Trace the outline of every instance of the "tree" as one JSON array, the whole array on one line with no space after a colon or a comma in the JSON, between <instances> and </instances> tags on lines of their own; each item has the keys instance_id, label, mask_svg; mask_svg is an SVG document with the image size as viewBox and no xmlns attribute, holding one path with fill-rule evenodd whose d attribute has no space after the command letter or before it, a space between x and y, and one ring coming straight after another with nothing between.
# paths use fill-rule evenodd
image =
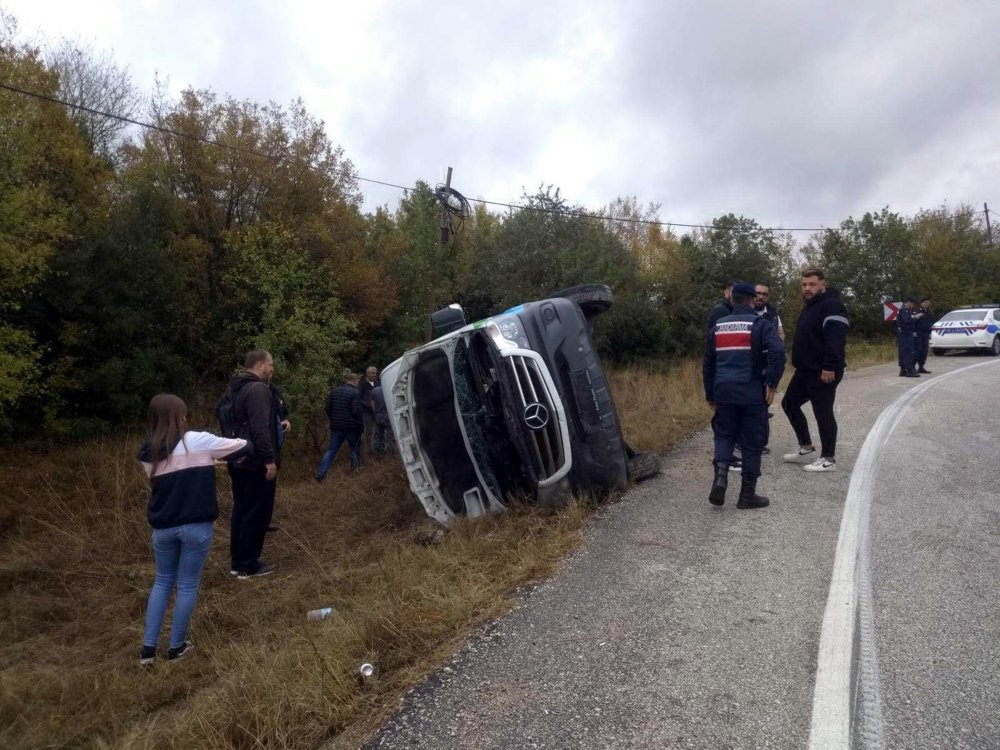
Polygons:
<instances>
[{"instance_id":1,"label":"tree","mask_svg":"<svg viewBox=\"0 0 1000 750\"><path fill-rule=\"evenodd\" d=\"M50 278L54 258L75 248L100 218L100 197L105 175L88 151L62 106L6 90L0 90L0 322L0 422L8 418L12 410L29 396L40 397L44 393L47 368L44 331L51 325L34 317L34 303L43 284ZM16 42L16 25L6 16L0 42L0 79L23 89L51 96L56 94L57 76L45 67L37 50Z\"/></svg>"},{"instance_id":2,"label":"tree","mask_svg":"<svg viewBox=\"0 0 1000 750\"><path fill-rule=\"evenodd\" d=\"M355 351L356 343L352 338L357 326L341 313L339 301L330 289L328 274L317 273L308 251L300 245L294 232L277 223L267 222L245 229L233 236L235 261L224 277L224 289L227 296L237 301L241 313L231 324L236 340L236 353L259 347L267 349L274 356L286 398L299 413L309 415L321 406L331 383L344 369L347 355Z\"/></svg>"},{"instance_id":3,"label":"tree","mask_svg":"<svg viewBox=\"0 0 1000 750\"><path fill-rule=\"evenodd\" d=\"M839 289L851 315L852 332L873 335L884 331L882 303L887 300L899 300L913 293L916 279L917 248L913 231L903 217L884 208L878 213L867 213L859 219L849 218L842 222L839 229L829 231L821 238L819 246L819 261L827 277L828 284Z\"/></svg>"},{"instance_id":4,"label":"tree","mask_svg":"<svg viewBox=\"0 0 1000 750\"><path fill-rule=\"evenodd\" d=\"M118 147L122 137L129 125L118 118L134 119L139 110L140 100L127 69L119 67L109 53L96 51L91 43L64 39L48 51L46 56L48 65L58 76L58 96L75 107L68 108L68 116L75 122L92 152L109 161L116 160Z\"/></svg>"},{"instance_id":5,"label":"tree","mask_svg":"<svg viewBox=\"0 0 1000 750\"><path fill-rule=\"evenodd\" d=\"M448 304L458 301L471 265L469 246L464 233L453 235L447 244L441 244L439 231L442 207L435 194L427 183L420 181L410 193L401 200L394 219L399 232L392 241L402 243L402 247L387 258L387 269L396 284L398 302L385 332L404 349L422 342L427 328L430 314Z\"/></svg>"},{"instance_id":6,"label":"tree","mask_svg":"<svg viewBox=\"0 0 1000 750\"><path fill-rule=\"evenodd\" d=\"M488 312L524 301L544 297L561 288L584 283L603 283L615 288L623 287L623 282L636 273L633 258L619 238L610 232L601 220L589 217L581 206L571 206L551 186L540 188L536 195L524 196L525 206L504 219L497 232L495 243L483 247L482 252L476 259L469 293L484 309L476 312Z\"/></svg>"},{"instance_id":7,"label":"tree","mask_svg":"<svg viewBox=\"0 0 1000 750\"><path fill-rule=\"evenodd\" d=\"M753 219L729 214L713 220L711 228L697 231L682 238L680 249L693 285L690 298L677 312L676 328L682 339L682 350L694 354L703 346L707 318L711 309L721 296L721 292L727 281L735 279L752 283L766 283L774 289L782 289L793 265L793 238L763 228Z\"/></svg>"},{"instance_id":8,"label":"tree","mask_svg":"<svg viewBox=\"0 0 1000 750\"><path fill-rule=\"evenodd\" d=\"M1000 300L1000 251L988 245L984 226L970 206L961 206L954 212L943 206L937 209L920 211L915 217L913 225L916 247L914 280L911 292L918 296L931 295L936 310L945 311L959 306Z\"/></svg>"},{"instance_id":9,"label":"tree","mask_svg":"<svg viewBox=\"0 0 1000 750\"><path fill-rule=\"evenodd\" d=\"M226 296L223 281L233 268L241 266L248 228L266 225L280 228L309 259L310 266L333 297L344 300L344 312L370 321L384 287L379 274L368 267L364 252L365 223L359 212L360 198L352 165L326 136L322 123L309 116L300 100L288 108L218 97L213 92L188 90L175 103L157 97L153 109L154 121L182 137L156 131L146 132L139 146L125 146L122 202L133 202L154 214L156 223L166 222L163 238L170 254L178 259L185 275L181 305L189 311L190 337L198 344L191 349L195 370L223 378L229 374L234 355L243 345L247 333L232 324L256 317L246 309L246 299Z\"/></svg>"}]
</instances>

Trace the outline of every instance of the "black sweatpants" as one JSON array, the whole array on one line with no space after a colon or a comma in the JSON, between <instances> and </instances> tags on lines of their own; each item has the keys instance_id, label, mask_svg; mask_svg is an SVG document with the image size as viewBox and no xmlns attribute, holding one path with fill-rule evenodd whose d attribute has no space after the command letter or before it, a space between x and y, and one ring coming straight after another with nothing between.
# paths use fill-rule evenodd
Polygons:
<instances>
[{"instance_id":1,"label":"black sweatpants","mask_svg":"<svg viewBox=\"0 0 1000 750\"><path fill-rule=\"evenodd\" d=\"M817 422L821 444L821 456L825 458L835 458L838 425L834 413L834 404L837 388L843 377L843 371L837 372L833 382L826 384L821 381L819 371L795 370L781 403L782 407L792 426L800 446L812 444L807 421L801 407L810 401Z\"/></svg>"},{"instance_id":2,"label":"black sweatpants","mask_svg":"<svg viewBox=\"0 0 1000 750\"><path fill-rule=\"evenodd\" d=\"M276 489L276 480L266 480L264 468L254 469L229 468L234 500L231 524L231 569L244 573L254 573L260 568L260 560L266 532L272 518Z\"/></svg>"}]
</instances>

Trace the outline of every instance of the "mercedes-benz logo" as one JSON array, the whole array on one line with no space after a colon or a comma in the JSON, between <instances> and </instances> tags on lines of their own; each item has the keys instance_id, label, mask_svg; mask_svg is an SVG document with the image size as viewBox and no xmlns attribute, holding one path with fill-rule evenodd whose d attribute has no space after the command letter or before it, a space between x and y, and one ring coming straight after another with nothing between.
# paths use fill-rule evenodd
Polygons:
<instances>
[{"instance_id":1,"label":"mercedes-benz logo","mask_svg":"<svg viewBox=\"0 0 1000 750\"><path fill-rule=\"evenodd\" d=\"M524 410L523 415L524 420L527 426L534 431L542 430L549 422L549 414L548 410L543 404L535 402L527 405Z\"/></svg>"}]
</instances>

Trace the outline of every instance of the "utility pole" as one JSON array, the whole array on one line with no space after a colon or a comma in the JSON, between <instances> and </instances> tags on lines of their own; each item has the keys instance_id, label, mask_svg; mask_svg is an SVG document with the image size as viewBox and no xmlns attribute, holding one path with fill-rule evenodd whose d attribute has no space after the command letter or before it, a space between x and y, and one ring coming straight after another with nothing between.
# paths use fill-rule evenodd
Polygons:
<instances>
[{"instance_id":1,"label":"utility pole","mask_svg":"<svg viewBox=\"0 0 1000 750\"><path fill-rule=\"evenodd\" d=\"M988 206L986 202L984 202L984 211L986 220L987 238L988 245L992 247L993 243L993 238L992 233Z\"/></svg>"},{"instance_id":2,"label":"utility pole","mask_svg":"<svg viewBox=\"0 0 1000 750\"><path fill-rule=\"evenodd\" d=\"M448 166L445 187L445 194L442 208L442 212L440 228L440 244L443 246L447 244L449 239L450 221L450 212L448 202L450 195L450 186L452 175L452 167Z\"/></svg>"}]
</instances>

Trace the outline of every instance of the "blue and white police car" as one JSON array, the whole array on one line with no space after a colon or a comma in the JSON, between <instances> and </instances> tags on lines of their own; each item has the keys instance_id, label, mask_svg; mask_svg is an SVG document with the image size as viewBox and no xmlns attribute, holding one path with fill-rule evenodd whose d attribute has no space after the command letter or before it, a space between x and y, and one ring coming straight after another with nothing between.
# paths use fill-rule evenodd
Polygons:
<instances>
[{"instance_id":1,"label":"blue and white police car","mask_svg":"<svg viewBox=\"0 0 1000 750\"><path fill-rule=\"evenodd\" d=\"M964 307L946 314L933 324L929 345L934 355L940 356L950 350L976 350L985 352L994 356L1000 355L1000 303L989 303L984 305Z\"/></svg>"}]
</instances>

